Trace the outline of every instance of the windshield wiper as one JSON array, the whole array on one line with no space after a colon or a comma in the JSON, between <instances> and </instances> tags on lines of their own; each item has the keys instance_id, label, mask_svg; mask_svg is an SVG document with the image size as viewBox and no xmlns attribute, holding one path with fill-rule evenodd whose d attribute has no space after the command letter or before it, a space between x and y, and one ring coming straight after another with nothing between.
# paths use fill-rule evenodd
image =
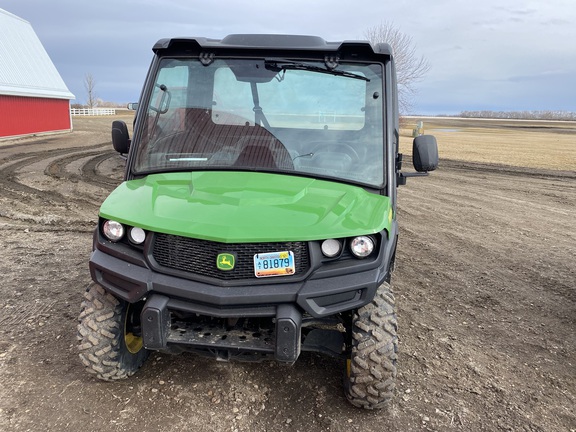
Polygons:
<instances>
[{"instance_id":1,"label":"windshield wiper","mask_svg":"<svg viewBox=\"0 0 576 432\"><path fill-rule=\"evenodd\" d=\"M344 71L325 68L307 63L295 62L290 60L278 59L265 59L265 68L269 70L279 72L289 70L302 70L327 74L363 80L369 82L370 80L364 76Z\"/></svg>"}]
</instances>

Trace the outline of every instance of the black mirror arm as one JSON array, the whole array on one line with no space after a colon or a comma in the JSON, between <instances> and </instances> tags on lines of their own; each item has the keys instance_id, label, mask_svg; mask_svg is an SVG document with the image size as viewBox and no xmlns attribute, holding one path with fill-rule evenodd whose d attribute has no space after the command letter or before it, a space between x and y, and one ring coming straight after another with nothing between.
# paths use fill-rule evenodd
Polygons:
<instances>
[{"instance_id":1,"label":"black mirror arm","mask_svg":"<svg viewBox=\"0 0 576 432\"><path fill-rule=\"evenodd\" d=\"M407 178L412 177L420 177L427 176L430 174L427 172L398 172L397 177L397 184L398 186L403 185L405 185L407 181Z\"/></svg>"}]
</instances>

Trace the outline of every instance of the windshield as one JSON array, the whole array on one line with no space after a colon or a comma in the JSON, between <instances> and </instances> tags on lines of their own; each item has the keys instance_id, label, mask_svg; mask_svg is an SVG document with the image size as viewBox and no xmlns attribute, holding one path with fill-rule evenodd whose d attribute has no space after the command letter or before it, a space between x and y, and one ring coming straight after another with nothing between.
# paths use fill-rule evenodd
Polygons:
<instances>
[{"instance_id":1,"label":"windshield","mask_svg":"<svg viewBox=\"0 0 576 432\"><path fill-rule=\"evenodd\" d=\"M133 170L136 175L170 171L209 170L248 170L287 173L332 179L381 187L384 181L383 142L383 103L382 68L381 64L345 63L329 70L323 62L299 61L281 59L217 59L204 66L198 59L162 59L145 115Z\"/></svg>"}]
</instances>

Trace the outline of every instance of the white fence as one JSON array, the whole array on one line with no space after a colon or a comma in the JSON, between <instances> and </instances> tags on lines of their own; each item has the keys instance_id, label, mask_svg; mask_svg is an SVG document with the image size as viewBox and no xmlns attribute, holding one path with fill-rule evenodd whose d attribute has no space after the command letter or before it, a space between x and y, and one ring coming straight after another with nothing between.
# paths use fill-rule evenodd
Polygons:
<instances>
[{"instance_id":1,"label":"white fence","mask_svg":"<svg viewBox=\"0 0 576 432\"><path fill-rule=\"evenodd\" d=\"M79 109L71 108L69 113L73 116L93 116L112 115L116 115L116 109L110 108L87 108Z\"/></svg>"}]
</instances>

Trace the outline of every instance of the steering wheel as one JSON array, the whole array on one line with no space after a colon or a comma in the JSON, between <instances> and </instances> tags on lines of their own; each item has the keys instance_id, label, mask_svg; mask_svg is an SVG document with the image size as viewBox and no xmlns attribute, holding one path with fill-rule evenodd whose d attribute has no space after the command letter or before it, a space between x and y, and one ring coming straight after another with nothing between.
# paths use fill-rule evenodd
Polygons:
<instances>
[{"instance_id":1,"label":"steering wheel","mask_svg":"<svg viewBox=\"0 0 576 432\"><path fill-rule=\"evenodd\" d=\"M358 154L354 148L348 144L344 143L320 143L310 152L314 154L322 152L337 153L342 153L348 155L352 161L357 161L359 158Z\"/></svg>"}]
</instances>

